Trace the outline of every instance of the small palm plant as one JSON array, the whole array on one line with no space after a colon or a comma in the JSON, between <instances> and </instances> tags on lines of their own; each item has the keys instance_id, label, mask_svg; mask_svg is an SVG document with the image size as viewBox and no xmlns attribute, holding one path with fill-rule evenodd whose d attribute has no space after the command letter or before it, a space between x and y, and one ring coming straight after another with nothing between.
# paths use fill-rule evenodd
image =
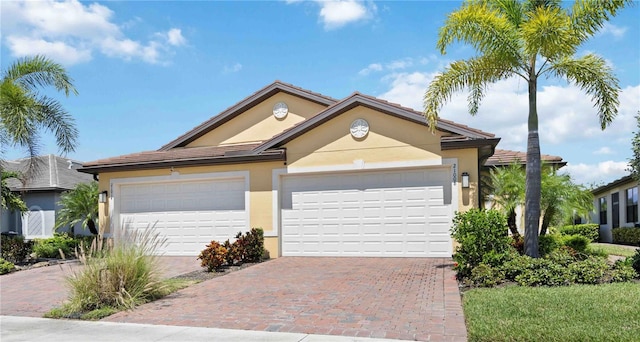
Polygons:
<instances>
[{"instance_id":1,"label":"small palm plant","mask_svg":"<svg viewBox=\"0 0 640 342\"><path fill-rule=\"evenodd\" d=\"M58 203L62 208L59 212L56 221L55 230L65 226L70 226L73 234L73 226L80 222L84 228L88 228L92 234L97 235L98 231L96 224L96 220L98 216L98 183L96 182L78 184L74 189L62 194L61 199Z\"/></svg>"}]
</instances>

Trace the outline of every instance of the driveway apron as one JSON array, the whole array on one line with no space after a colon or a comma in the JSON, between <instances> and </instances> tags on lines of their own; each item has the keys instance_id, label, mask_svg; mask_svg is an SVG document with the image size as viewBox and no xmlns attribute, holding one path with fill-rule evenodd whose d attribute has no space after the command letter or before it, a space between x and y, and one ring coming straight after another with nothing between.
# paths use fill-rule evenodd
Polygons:
<instances>
[{"instance_id":1,"label":"driveway apron","mask_svg":"<svg viewBox=\"0 0 640 342\"><path fill-rule=\"evenodd\" d=\"M286 332L431 341L466 341L466 331L460 297L450 258L346 258L282 257L197 284L157 301L143 305L132 311L121 312L104 319L105 321Z\"/></svg>"},{"instance_id":2,"label":"driveway apron","mask_svg":"<svg viewBox=\"0 0 640 342\"><path fill-rule=\"evenodd\" d=\"M53 308L61 305L68 297L69 292L66 285L65 276L71 274L73 269L79 268L77 260L68 263L44 267L34 268L0 276L0 315L41 317ZM168 278L200 269L197 257L159 257L159 263L161 267L163 277Z\"/></svg>"}]
</instances>

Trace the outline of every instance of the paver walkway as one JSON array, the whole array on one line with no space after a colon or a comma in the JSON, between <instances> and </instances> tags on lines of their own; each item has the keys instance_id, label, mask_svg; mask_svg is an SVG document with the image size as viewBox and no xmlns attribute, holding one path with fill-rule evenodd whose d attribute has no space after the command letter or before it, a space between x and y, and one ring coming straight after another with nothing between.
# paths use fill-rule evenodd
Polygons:
<instances>
[{"instance_id":1,"label":"paver walkway","mask_svg":"<svg viewBox=\"0 0 640 342\"><path fill-rule=\"evenodd\" d=\"M105 321L270 331L291 332L432 341L466 341L466 331L459 292L449 258L341 258L283 257L195 285L157 301L141 306L133 311L121 312L106 318Z\"/></svg>"},{"instance_id":2,"label":"paver walkway","mask_svg":"<svg viewBox=\"0 0 640 342\"><path fill-rule=\"evenodd\" d=\"M77 267L77 262L65 263L67 264L42 267L20 271L0 276L0 315L40 317L53 308L61 305L68 297L68 291L65 281L65 275L70 274L72 267ZM164 277L168 278L201 269L195 257L159 257Z\"/></svg>"}]
</instances>

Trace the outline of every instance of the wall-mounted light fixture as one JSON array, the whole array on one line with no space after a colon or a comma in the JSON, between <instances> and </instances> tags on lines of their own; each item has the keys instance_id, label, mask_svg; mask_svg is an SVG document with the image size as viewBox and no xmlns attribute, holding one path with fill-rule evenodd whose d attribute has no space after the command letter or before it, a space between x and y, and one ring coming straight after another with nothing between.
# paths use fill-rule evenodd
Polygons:
<instances>
[{"instance_id":1,"label":"wall-mounted light fixture","mask_svg":"<svg viewBox=\"0 0 640 342\"><path fill-rule=\"evenodd\" d=\"M470 184L469 183L469 174L466 172L464 172L461 174L461 178L462 188L469 188Z\"/></svg>"},{"instance_id":2,"label":"wall-mounted light fixture","mask_svg":"<svg viewBox=\"0 0 640 342\"><path fill-rule=\"evenodd\" d=\"M107 202L108 192L106 190L99 193L99 203L105 203Z\"/></svg>"}]
</instances>

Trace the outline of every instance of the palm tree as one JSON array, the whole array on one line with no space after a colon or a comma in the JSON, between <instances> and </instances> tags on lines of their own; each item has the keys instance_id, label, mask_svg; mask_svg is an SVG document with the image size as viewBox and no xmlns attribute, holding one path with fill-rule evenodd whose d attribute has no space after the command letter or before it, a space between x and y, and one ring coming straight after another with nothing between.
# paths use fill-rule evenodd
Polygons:
<instances>
[{"instance_id":1,"label":"palm tree","mask_svg":"<svg viewBox=\"0 0 640 342\"><path fill-rule=\"evenodd\" d=\"M583 186L575 184L571 181L571 177L567 174L558 174L553 168L543 166L543 170L541 176L541 208L543 213L540 231L540 235L546 235L548 228L551 224L560 224L572 218L576 215L588 217L593 209L593 194Z\"/></svg>"},{"instance_id":2,"label":"palm tree","mask_svg":"<svg viewBox=\"0 0 640 342\"><path fill-rule=\"evenodd\" d=\"M68 96L70 93L77 94L71 79L61 65L43 56L20 58L3 71L0 83L0 153L4 153L7 147L15 147L25 149L32 161L37 156L39 148L39 136L41 130L47 131L55 135L57 145L63 154L74 151L78 133L75 127L73 118L67 113L58 101L46 95L38 94L38 88L51 86ZM35 168L35 163L30 163L24 176L28 178Z\"/></svg>"},{"instance_id":3,"label":"palm tree","mask_svg":"<svg viewBox=\"0 0 640 342\"><path fill-rule=\"evenodd\" d=\"M62 208L58 213L56 220L55 229L65 226L73 227L77 223L81 222L83 227L88 228L92 234L97 235L98 231L95 223L98 216L98 182L92 182L90 183L79 183L74 189L64 193L58 203Z\"/></svg>"},{"instance_id":4,"label":"palm tree","mask_svg":"<svg viewBox=\"0 0 640 342\"><path fill-rule=\"evenodd\" d=\"M517 239L520 235L517 227L516 214L516 208L524 204L524 191L525 175L521 166L515 163L505 167L495 168L490 170L490 179L489 184L492 190L493 200L506 214L508 227L512 235Z\"/></svg>"},{"instance_id":5,"label":"palm tree","mask_svg":"<svg viewBox=\"0 0 640 342\"><path fill-rule=\"evenodd\" d=\"M21 176L18 172L10 171L6 171L2 170L1 173L1 179L0 183L1 189L1 207L5 209L18 211L23 212L28 211L26 204L20 196L10 190L6 182L7 179L12 178L16 179L21 180Z\"/></svg>"},{"instance_id":6,"label":"palm tree","mask_svg":"<svg viewBox=\"0 0 640 342\"><path fill-rule=\"evenodd\" d=\"M562 7L560 0L467 0L461 8L449 14L439 33L438 48L444 55L448 46L455 41L461 41L474 47L478 55L469 59L453 62L431 82L424 96L424 113L433 130L440 109L453 93L465 89L471 90L468 98L470 115L475 115L488 85L507 78L519 77L527 81L529 98L525 210L525 254L538 258L538 229L540 220L541 162L538 129L537 94L538 79L543 76L564 78L578 86L589 95L597 108L601 129L606 128L617 114L618 97L620 90L619 83L604 58L591 53L579 57L575 56L577 49L600 29L606 21L626 5L631 4L632 0L600 0L596 1L576 0L570 8Z\"/></svg>"}]
</instances>

